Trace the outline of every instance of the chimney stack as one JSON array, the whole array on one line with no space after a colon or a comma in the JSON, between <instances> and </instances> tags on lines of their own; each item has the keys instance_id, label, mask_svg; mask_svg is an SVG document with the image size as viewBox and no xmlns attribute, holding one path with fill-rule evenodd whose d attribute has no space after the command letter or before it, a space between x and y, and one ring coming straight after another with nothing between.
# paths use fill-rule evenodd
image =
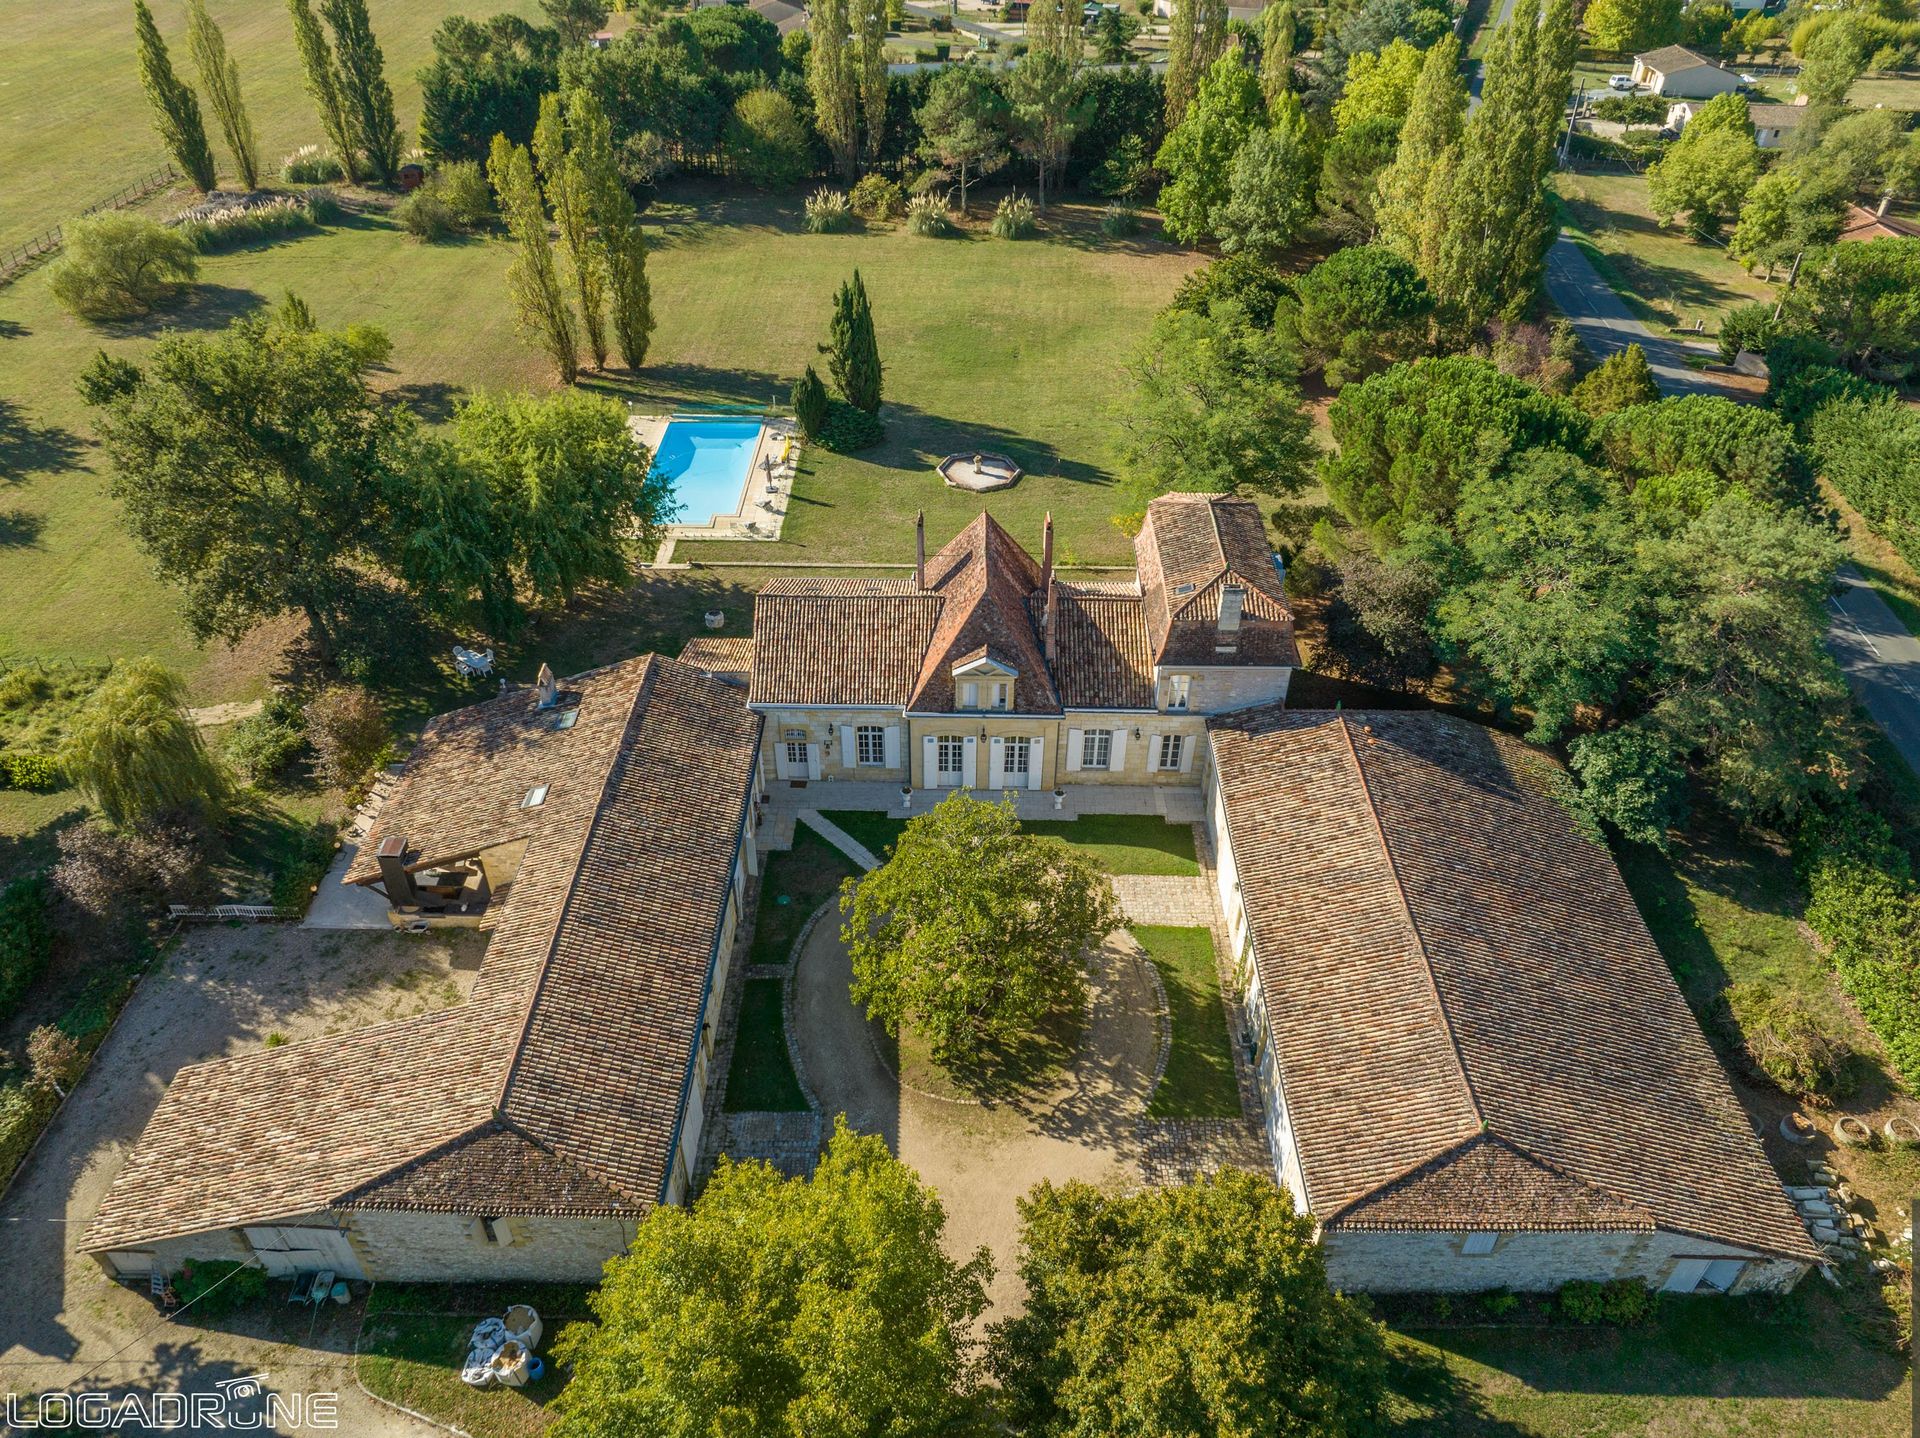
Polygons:
<instances>
[{"instance_id":1,"label":"chimney stack","mask_svg":"<svg viewBox=\"0 0 1920 1438\"><path fill-rule=\"evenodd\" d=\"M549 665L543 662L538 672L535 685L536 708L542 710L553 707L557 699L557 681Z\"/></svg>"},{"instance_id":2,"label":"chimney stack","mask_svg":"<svg viewBox=\"0 0 1920 1438\"><path fill-rule=\"evenodd\" d=\"M924 590L926 586L926 544L924 510L916 512L916 551L915 582L917 590Z\"/></svg>"},{"instance_id":3,"label":"chimney stack","mask_svg":"<svg viewBox=\"0 0 1920 1438\"><path fill-rule=\"evenodd\" d=\"M1054 572L1054 532L1051 512L1047 511L1043 526L1043 550L1040 582L1043 595L1043 607L1044 655L1050 667L1057 659L1057 617L1056 582Z\"/></svg>"},{"instance_id":4,"label":"chimney stack","mask_svg":"<svg viewBox=\"0 0 1920 1438\"><path fill-rule=\"evenodd\" d=\"M1043 548L1040 585L1043 591L1050 591L1053 577L1054 561L1054 532L1051 512L1047 511L1043 525Z\"/></svg>"},{"instance_id":5,"label":"chimney stack","mask_svg":"<svg viewBox=\"0 0 1920 1438\"><path fill-rule=\"evenodd\" d=\"M411 877L407 870L404 857L406 841L404 836L388 836L377 847L375 857L390 906L397 909L415 907L418 901Z\"/></svg>"},{"instance_id":6,"label":"chimney stack","mask_svg":"<svg viewBox=\"0 0 1920 1438\"><path fill-rule=\"evenodd\" d=\"M1227 584L1222 587L1217 628L1218 634L1223 637L1235 634L1240 629L1246 590L1239 584Z\"/></svg>"}]
</instances>

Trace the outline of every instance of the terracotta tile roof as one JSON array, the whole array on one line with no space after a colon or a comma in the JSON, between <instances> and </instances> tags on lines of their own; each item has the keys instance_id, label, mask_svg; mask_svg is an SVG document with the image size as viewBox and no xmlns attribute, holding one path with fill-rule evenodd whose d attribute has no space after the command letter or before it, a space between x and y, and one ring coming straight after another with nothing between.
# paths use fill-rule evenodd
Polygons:
<instances>
[{"instance_id":1,"label":"terracotta tile roof","mask_svg":"<svg viewBox=\"0 0 1920 1438\"><path fill-rule=\"evenodd\" d=\"M945 601L939 595L918 593L910 581L776 580L765 586L755 600L755 662L748 692L754 704L836 704L902 707L910 695Z\"/></svg>"},{"instance_id":2,"label":"terracotta tile roof","mask_svg":"<svg viewBox=\"0 0 1920 1438\"><path fill-rule=\"evenodd\" d=\"M1175 493L1153 499L1136 545L1140 589L1145 602L1153 659L1156 664L1236 664L1290 666L1298 664L1292 616L1258 508L1249 500L1231 495ZM1223 589L1231 583L1244 591L1243 618L1232 657L1217 653L1217 627Z\"/></svg>"},{"instance_id":3,"label":"terracotta tile roof","mask_svg":"<svg viewBox=\"0 0 1920 1438\"><path fill-rule=\"evenodd\" d=\"M1815 1256L1752 1130L1605 850L1581 836L1540 779L1548 759L1513 739L1447 716L1425 713L1332 713L1265 709L1215 719L1210 726L1232 841L1310 1204L1324 1222L1453 1227L1471 1209L1476 1227L1611 1226L1626 1222L1617 1205L1643 1206L1659 1226L1811 1261ZM1483 1135L1498 1139L1512 1154L1468 1148Z\"/></svg>"},{"instance_id":4,"label":"terracotta tile roof","mask_svg":"<svg viewBox=\"0 0 1920 1438\"><path fill-rule=\"evenodd\" d=\"M688 641L679 655L680 662L722 678L741 687L748 686L753 666L754 642L751 637L697 637Z\"/></svg>"},{"instance_id":5,"label":"terracotta tile roof","mask_svg":"<svg viewBox=\"0 0 1920 1438\"><path fill-rule=\"evenodd\" d=\"M1013 713L1060 713L1060 700L1042 653L1039 636L1027 609L1027 599L1040 588L1040 570L1034 559L985 511L927 562L926 588L943 599L938 625L930 638L906 709L911 712L951 712L956 706L951 668L982 652L1016 670Z\"/></svg>"},{"instance_id":6,"label":"terracotta tile roof","mask_svg":"<svg viewBox=\"0 0 1920 1438\"><path fill-rule=\"evenodd\" d=\"M1144 603L1139 593L1056 583L1056 622L1059 626L1052 666L1061 702L1067 708L1152 710L1154 706L1153 668ZM1035 594L1027 603L1034 624L1044 631L1046 605L1043 595Z\"/></svg>"},{"instance_id":7,"label":"terracotta tile roof","mask_svg":"<svg viewBox=\"0 0 1920 1438\"><path fill-rule=\"evenodd\" d=\"M367 848L385 831L424 835L446 857L525 835L527 852L499 907L484 966L466 1003L430 1015L181 1070L83 1240L92 1250L353 1204L482 1212L645 1212L662 1196L749 787L760 725L736 687L676 662L648 656L564 681L582 708L573 728L556 731L520 692L437 719L422 739ZM532 811L499 802L535 775L552 786L547 803ZM451 812L472 798L478 818Z\"/></svg>"}]
</instances>

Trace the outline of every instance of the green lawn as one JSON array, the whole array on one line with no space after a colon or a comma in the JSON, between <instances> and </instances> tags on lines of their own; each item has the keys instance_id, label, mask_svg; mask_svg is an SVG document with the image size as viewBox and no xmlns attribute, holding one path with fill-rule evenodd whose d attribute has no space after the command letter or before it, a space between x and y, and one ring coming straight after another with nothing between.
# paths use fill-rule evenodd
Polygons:
<instances>
[{"instance_id":1,"label":"green lawn","mask_svg":"<svg viewBox=\"0 0 1920 1438\"><path fill-rule=\"evenodd\" d=\"M1644 176L1564 174L1552 176L1548 185L1558 195L1567 230L1585 248L1606 280L1643 321L1659 330L1704 319L1711 335L1726 312L1745 304L1773 300L1774 288L1746 271L1719 245L1691 238L1681 230L1661 226L1647 207Z\"/></svg>"},{"instance_id":2,"label":"green lawn","mask_svg":"<svg viewBox=\"0 0 1920 1438\"><path fill-rule=\"evenodd\" d=\"M1632 1330L1496 1327L1398 1331L1393 1335L1400 1400L1395 1431L1435 1438L1825 1438L1903 1438L1911 1432L1910 1379L1895 1356L1865 1341L1828 1286L1812 1276L1783 1301L1706 1298L1667 1301L1653 1322Z\"/></svg>"},{"instance_id":3,"label":"green lawn","mask_svg":"<svg viewBox=\"0 0 1920 1438\"><path fill-rule=\"evenodd\" d=\"M792 849L767 855L759 899L750 961L757 964L786 964L793 944L810 915L836 894L842 881L857 872L851 861L811 829L797 825Z\"/></svg>"},{"instance_id":4,"label":"green lawn","mask_svg":"<svg viewBox=\"0 0 1920 1438\"><path fill-rule=\"evenodd\" d=\"M1021 828L1027 832L1056 839L1084 850L1116 874L1192 876L1199 873L1191 826L1171 823L1152 815L1088 815L1072 821L1023 821ZM895 841L909 818L886 811L823 811L823 815L879 856Z\"/></svg>"},{"instance_id":5,"label":"green lawn","mask_svg":"<svg viewBox=\"0 0 1920 1438\"><path fill-rule=\"evenodd\" d=\"M469 1387L459 1376L476 1318L471 1315L386 1313L370 1316L362 1332L356 1366L359 1380L378 1397L428 1415L479 1438L534 1438L545 1431L555 1418L548 1406L565 1385L564 1376L550 1364L541 1380L520 1389Z\"/></svg>"},{"instance_id":6,"label":"green lawn","mask_svg":"<svg viewBox=\"0 0 1920 1438\"><path fill-rule=\"evenodd\" d=\"M1149 1104L1148 1115L1158 1118L1236 1118L1242 1111L1211 934L1206 928L1136 925L1129 929L1154 964L1167 994L1172 1043L1166 1071Z\"/></svg>"},{"instance_id":7,"label":"green lawn","mask_svg":"<svg viewBox=\"0 0 1920 1438\"><path fill-rule=\"evenodd\" d=\"M4 135L7 202L0 214L0 250L65 219L167 161L166 150L154 132L136 68L132 6L123 0L71 0L62 5L17 5L7 7L7 77L0 85L0 135ZM285 0L211 0L209 10L224 31L258 137L263 161L275 175L288 150L323 139L312 101L305 91ZM538 17L535 0L490 0L484 9L452 0L369 0L368 8L403 131L411 147L420 106L416 71L430 56L430 34L446 15L506 12ZM201 86L186 45L184 6L177 0L161 0L152 7L177 73L199 90ZM209 112L206 121L225 183L231 183L230 163Z\"/></svg>"},{"instance_id":8,"label":"green lawn","mask_svg":"<svg viewBox=\"0 0 1920 1438\"><path fill-rule=\"evenodd\" d=\"M808 1108L789 1055L783 1018L783 984L779 979L749 979L745 984L738 1022L737 1036L727 1079L725 1106L728 1112L798 1112Z\"/></svg>"}]
</instances>

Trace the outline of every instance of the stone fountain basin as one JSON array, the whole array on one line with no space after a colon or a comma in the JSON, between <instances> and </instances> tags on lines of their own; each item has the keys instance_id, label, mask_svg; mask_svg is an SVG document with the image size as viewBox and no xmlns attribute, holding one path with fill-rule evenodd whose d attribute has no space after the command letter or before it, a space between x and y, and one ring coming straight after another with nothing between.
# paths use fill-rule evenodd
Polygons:
<instances>
[{"instance_id":1,"label":"stone fountain basin","mask_svg":"<svg viewBox=\"0 0 1920 1438\"><path fill-rule=\"evenodd\" d=\"M1023 471L1008 456L987 452L967 452L948 455L936 466L947 486L979 493L991 492L1011 487L1021 478Z\"/></svg>"}]
</instances>

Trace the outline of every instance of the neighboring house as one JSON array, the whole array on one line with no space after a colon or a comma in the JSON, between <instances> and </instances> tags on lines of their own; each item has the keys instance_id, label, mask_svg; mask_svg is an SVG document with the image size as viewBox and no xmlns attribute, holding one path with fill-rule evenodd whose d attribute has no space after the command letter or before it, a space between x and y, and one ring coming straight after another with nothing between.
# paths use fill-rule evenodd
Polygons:
<instances>
[{"instance_id":1,"label":"neighboring house","mask_svg":"<svg viewBox=\"0 0 1920 1438\"><path fill-rule=\"evenodd\" d=\"M1569 1280L1632 1278L1670 1292L1786 1289L1819 1259L1604 846L1581 835L1549 786L1551 760L1506 735L1439 713L1327 713L1268 708L1212 720L1208 795L1220 894L1243 978L1276 1173L1321 1224L1331 1282L1356 1291L1552 1289Z\"/></svg>"},{"instance_id":2,"label":"neighboring house","mask_svg":"<svg viewBox=\"0 0 1920 1438\"><path fill-rule=\"evenodd\" d=\"M1783 148L1789 134L1803 123L1808 112L1804 105L1750 102L1747 111L1756 144L1760 149L1775 150ZM1704 102L1680 101L1669 107L1665 121L1666 127L1678 133L1698 114Z\"/></svg>"},{"instance_id":3,"label":"neighboring house","mask_svg":"<svg viewBox=\"0 0 1920 1438\"><path fill-rule=\"evenodd\" d=\"M1035 789L1105 783L1196 785L1206 715L1284 699L1298 656L1282 579L1257 507L1246 499L1214 494L1173 494L1154 499L1136 543L1137 578L1120 582L1066 582L1054 570L1050 518L1038 562L985 512L929 560L921 524L915 575L911 580L775 579L756 598L749 703L766 718L764 768L771 779L804 782L866 780L919 789Z\"/></svg>"},{"instance_id":4,"label":"neighboring house","mask_svg":"<svg viewBox=\"0 0 1920 1438\"><path fill-rule=\"evenodd\" d=\"M1721 67L1711 60L1683 46L1673 45L1635 56L1631 74L1635 85L1656 94L1675 97L1706 98L1736 90L1741 83L1738 75Z\"/></svg>"},{"instance_id":5,"label":"neighboring house","mask_svg":"<svg viewBox=\"0 0 1920 1438\"><path fill-rule=\"evenodd\" d=\"M1884 238L1905 238L1920 237L1920 226L1911 221L1884 214L1887 202L1884 198L1878 212L1856 204L1849 204L1846 209L1843 227L1836 238L1843 242L1864 242Z\"/></svg>"},{"instance_id":6,"label":"neighboring house","mask_svg":"<svg viewBox=\"0 0 1920 1438\"><path fill-rule=\"evenodd\" d=\"M348 1279L594 1281L652 1208L687 1196L701 1137L716 1003L755 861L751 827L759 724L738 688L675 660L646 656L442 715L429 724L346 880L382 889L402 922L487 918L493 927L483 966L467 1001L426 1015L187 1067L178 1073L100 1207L81 1246L120 1277L177 1269L184 1259L257 1259L271 1275L327 1268Z\"/></svg>"},{"instance_id":7,"label":"neighboring house","mask_svg":"<svg viewBox=\"0 0 1920 1438\"><path fill-rule=\"evenodd\" d=\"M790 3L786 0L694 0L691 8L696 9L727 5L743 5L771 22L782 37L796 30L803 29L807 21L806 11L802 5Z\"/></svg>"}]
</instances>

